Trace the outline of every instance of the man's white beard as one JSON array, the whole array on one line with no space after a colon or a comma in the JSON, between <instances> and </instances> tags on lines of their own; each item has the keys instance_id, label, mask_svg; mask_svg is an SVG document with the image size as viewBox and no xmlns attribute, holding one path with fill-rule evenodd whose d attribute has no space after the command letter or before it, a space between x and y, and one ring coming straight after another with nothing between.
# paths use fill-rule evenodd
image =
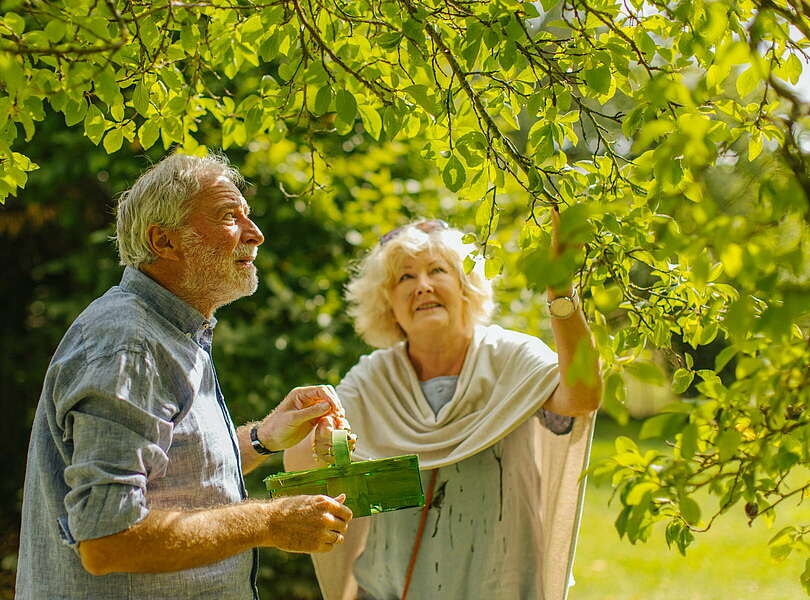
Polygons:
<instances>
[{"instance_id":1,"label":"man's white beard","mask_svg":"<svg viewBox=\"0 0 810 600\"><path fill-rule=\"evenodd\" d=\"M251 245L239 244L231 255L225 255L206 244L201 236L188 228L182 234L182 242L187 264L187 268L182 281L182 286L186 293L206 304L212 304L216 308L227 304L239 298L253 294L258 288L258 278L255 266L241 267L236 264L236 259L254 255L254 249Z\"/></svg>"}]
</instances>

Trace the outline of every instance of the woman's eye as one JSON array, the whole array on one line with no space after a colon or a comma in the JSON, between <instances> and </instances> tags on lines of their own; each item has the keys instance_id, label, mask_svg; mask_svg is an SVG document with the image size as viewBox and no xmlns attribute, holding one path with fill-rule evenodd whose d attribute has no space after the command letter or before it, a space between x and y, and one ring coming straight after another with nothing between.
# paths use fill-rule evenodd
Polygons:
<instances>
[{"instance_id":1,"label":"woman's eye","mask_svg":"<svg viewBox=\"0 0 810 600\"><path fill-rule=\"evenodd\" d=\"M407 279L413 278L412 277L412 275L407 273L402 275L401 276L399 279L400 282L404 281Z\"/></svg>"},{"instance_id":2,"label":"woman's eye","mask_svg":"<svg viewBox=\"0 0 810 600\"><path fill-rule=\"evenodd\" d=\"M442 267L436 267L431 271L434 273L441 272L439 273L444 273L447 271Z\"/></svg>"}]
</instances>

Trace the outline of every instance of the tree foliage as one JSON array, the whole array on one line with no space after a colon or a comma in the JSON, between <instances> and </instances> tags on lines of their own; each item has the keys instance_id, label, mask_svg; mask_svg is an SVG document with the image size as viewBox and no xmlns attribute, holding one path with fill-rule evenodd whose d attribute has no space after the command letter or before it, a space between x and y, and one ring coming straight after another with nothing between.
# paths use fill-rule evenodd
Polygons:
<instances>
[{"instance_id":1,"label":"tree foliage","mask_svg":"<svg viewBox=\"0 0 810 600\"><path fill-rule=\"evenodd\" d=\"M668 381L681 399L645 424L643 434L671 440L672 452L642 454L631 440L618 439L614 458L593 468L593 474L612 478L621 506L616 529L633 542L647 539L655 522L666 521L666 540L682 551L719 516L733 509L748 519L775 519L781 505L809 496L810 297L809 178L806 144L809 106L793 92L808 54L810 19L806 3L790 0L580 1L455 0L420 2L413 0L329 0L125 2L121 0L4 1L0 33L0 198L17 193L37 166L20 150L52 110L108 153L159 146L200 153L206 144L249 149L244 159L259 179L273 180L291 203L305 202L328 223L350 214L354 237L368 241L395 214L411 180L390 176L403 163L415 169L414 184L434 186L440 209L474 223L480 248L469 260L485 262L488 275L503 273L501 286L514 320L532 328L539 325L532 292L574 279L582 290L605 371L605 411L623 420L624 376L629 374L653 385ZM809 523L783 523L770 544L775 559L808 548ZM549 260L547 209L559 204L569 249L558 261ZM722 347L711 365L695 365L694 355L711 343ZM802 580L810 593L810 558Z\"/></svg>"}]
</instances>

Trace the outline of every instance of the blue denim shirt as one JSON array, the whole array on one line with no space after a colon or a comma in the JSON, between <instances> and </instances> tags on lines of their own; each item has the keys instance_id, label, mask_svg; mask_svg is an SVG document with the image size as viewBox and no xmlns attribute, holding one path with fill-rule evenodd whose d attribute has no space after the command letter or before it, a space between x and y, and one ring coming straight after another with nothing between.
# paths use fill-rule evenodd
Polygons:
<instances>
[{"instance_id":1,"label":"blue denim shirt","mask_svg":"<svg viewBox=\"0 0 810 600\"><path fill-rule=\"evenodd\" d=\"M246 496L235 429L220 390L210 352L215 318L211 321L143 273L128 266L120 283L91 304L74 322L59 345L49 367L32 428L25 484L16 595L18 600L101 599L256 599L257 550L244 552L212 565L170 573L89 575L80 564L76 543L121 532L142 520L151 509L199 509L242 501Z\"/></svg>"}]
</instances>

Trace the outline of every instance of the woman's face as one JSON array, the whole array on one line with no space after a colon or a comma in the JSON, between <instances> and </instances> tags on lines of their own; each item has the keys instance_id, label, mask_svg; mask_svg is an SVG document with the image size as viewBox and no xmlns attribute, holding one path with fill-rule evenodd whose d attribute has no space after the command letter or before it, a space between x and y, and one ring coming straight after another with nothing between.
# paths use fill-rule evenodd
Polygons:
<instances>
[{"instance_id":1,"label":"woman's face","mask_svg":"<svg viewBox=\"0 0 810 600\"><path fill-rule=\"evenodd\" d=\"M455 333L466 334L465 330L462 287L454 270L441 255L426 252L413 256L405 256L395 272L395 279L390 292L390 299L395 318L409 339L419 336L445 335Z\"/></svg>"}]
</instances>

